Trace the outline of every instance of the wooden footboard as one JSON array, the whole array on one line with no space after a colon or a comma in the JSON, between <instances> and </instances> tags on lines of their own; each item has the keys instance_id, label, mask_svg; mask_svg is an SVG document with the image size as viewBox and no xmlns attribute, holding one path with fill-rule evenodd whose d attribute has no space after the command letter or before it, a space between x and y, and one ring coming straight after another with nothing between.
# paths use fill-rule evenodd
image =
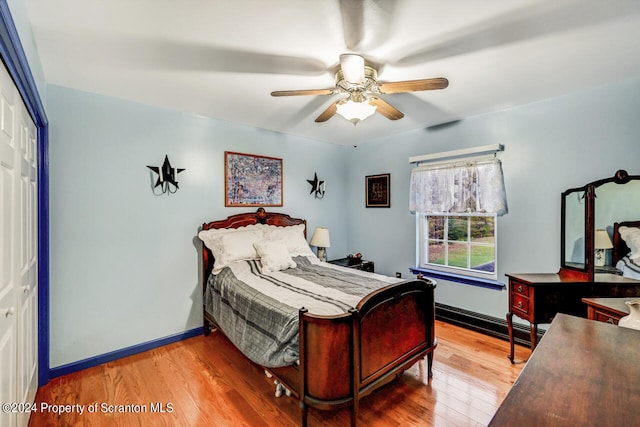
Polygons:
<instances>
[{"instance_id":1,"label":"wooden footboard","mask_svg":"<svg viewBox=\"0 0 640 427\"><path fill-rule=\"evenodd\" d=\"M341 316L315 316L302 309L300 313L299 333L300 347L300 369L289 368L273 369L273 373L301 400L302 426L306 425L308 405L320 409L332 409L352 405L352 425L356 424L360 399L398 376L415 363L426 356L428 361L428 376L432 375L433 352L436 346L434 331L435 308L434 301L435 282L428 279L419 279L385 287L365 297L356 308Z\"/></svg>"}]
</instances>

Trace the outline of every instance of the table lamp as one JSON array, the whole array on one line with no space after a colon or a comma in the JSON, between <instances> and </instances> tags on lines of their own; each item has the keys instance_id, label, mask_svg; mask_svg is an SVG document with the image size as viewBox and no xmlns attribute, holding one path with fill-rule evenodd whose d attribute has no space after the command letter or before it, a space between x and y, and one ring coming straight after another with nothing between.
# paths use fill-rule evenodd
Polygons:
<instances>
[{"instance_id":1,"label":"table lamp","mask_svg":"<svg viewBox=\"0 0 640 427\"><path fill-rule=\"evenodd\" d=\"M328 228L324 227L316 227L312 236L310 243L310 245L317 247L317 256L322 262L326 261L326 248L330 246L330 239L329 232Z\"/></svg>"},{"instance_id":2,"label":"table lamp","mask_svg":"<svg viewBox=\"0 0 640 427\"><path fill-rule=\"evenodd\" d=\"M595 243L594 245L595 249L594 266L604 266L606 258L606 249L612 249L613 245L606 230L602 229L597 229L595 233Z\"/></svg>"}]
</instances>

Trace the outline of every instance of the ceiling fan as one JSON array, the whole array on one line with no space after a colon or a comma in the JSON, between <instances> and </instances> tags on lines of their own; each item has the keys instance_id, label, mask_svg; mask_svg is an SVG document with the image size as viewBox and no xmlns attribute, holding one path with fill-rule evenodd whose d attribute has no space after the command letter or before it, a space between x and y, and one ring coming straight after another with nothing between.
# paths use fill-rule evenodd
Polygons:
<instances>
[{"instance_id":1,"label":"ceiling fan","mask_svg":"<svg viewBox=\"0 0 640 427\"><path fill-rule=\"evenodd\" d=\"M397 120L403 118L404 114L381 98L380 95L429 90L443 89L448 86L448 80L442 77L416 80L381 83L377 83L377 69L365 64L363 56L355 54L342 54L340 58L340 67L335 75L336 87L328 89L291 90L270 92L272 96L327 95L346 95L333 103L315 119L315 122L325 122L337 113L341 115L355 124L377 112L391 120Z\"/></svg>"}]
</instances>

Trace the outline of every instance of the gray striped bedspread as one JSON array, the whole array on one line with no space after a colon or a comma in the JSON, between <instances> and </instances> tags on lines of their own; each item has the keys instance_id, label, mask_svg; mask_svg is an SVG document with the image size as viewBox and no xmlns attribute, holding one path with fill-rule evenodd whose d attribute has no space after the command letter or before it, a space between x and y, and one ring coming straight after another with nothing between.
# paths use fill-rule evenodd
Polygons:
<instances>
[{"instance_id":1,"label":"gray striped bedspread","mask_svg":"<svg viewBox=\"0 0 640 427\"><path fill-rule=\"evenodd\" d=\"M364 296L375 290L400 281L399 279L319 262L315 257L294 257L297 268L263 274L260 269L260 260L255 260L235 262L218 273L209 277L205 294L205 310L212 315L226 336L253 362L266 367L279 367L294 364L298 359L298 310L304 306L312 314L331 315L341 314L356 306Z\"/></svg>"},{"instance_id":2,"label":"gray striped bedspread","mask_svg":"<svg viewBox=\"0 0 640 427\"><path fill-rule=\"evenodd\" d=\"M638 280L640 280L640 260L631 260L628 255L620 260L616 266L616 267L623 272L623 276L626 277Z\"/></svg>"}]
</instances>

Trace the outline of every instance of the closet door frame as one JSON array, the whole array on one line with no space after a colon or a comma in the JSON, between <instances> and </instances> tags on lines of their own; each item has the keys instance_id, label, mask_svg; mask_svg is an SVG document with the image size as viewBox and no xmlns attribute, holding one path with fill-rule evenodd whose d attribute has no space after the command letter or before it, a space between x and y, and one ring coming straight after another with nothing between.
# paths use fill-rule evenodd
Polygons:
<instances>
[{"instance_id":1,"label":"closet door frame","mask_svg":"<svg viewBox=\"0 0 640 427\"><path fill-rule=\"evenodd\" d=\"M48 200L49 196L48 149L48 120L16 28L8 6L7 0L0 0L0 56L13 80L36 127L38 189L37 194L37 227L38 231L37 242L38 269L37 273L38 289L38 384L42 386L48 382L50 377L49 356L49 209Z\"/></svg>"}]
</instances>

